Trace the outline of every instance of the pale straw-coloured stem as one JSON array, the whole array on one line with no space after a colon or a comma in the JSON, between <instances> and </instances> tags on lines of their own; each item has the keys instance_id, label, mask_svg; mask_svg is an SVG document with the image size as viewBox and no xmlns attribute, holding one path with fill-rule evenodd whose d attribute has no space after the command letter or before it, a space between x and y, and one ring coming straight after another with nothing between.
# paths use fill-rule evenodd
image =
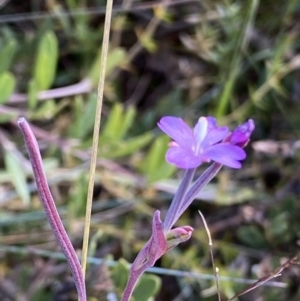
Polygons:
<instances>
[{"instance_id":1,"label":"pale straw-coloured stem","mask_svg":"<svg viewBox=\"0 0 300 301\"><path fill-rule=\"evenodd\" d=\"M100 124L104 90L105 76L106 65L109 45L109 37L111 21L112 12L113 0L108 0L106 5L106 9L104 29L101 58L100 71L98 87L97 100L97 105L95 115L95 119L93 135L93 140L91 160L90 167L89 175L88 192L87 198L84 231L83 243L82 252L82 269L83 275L85 275L87 262L89 237L91 218L92 203L94 187L95 171L96 171L97 155L99 139Z\"/></svg>"}]
</instances>

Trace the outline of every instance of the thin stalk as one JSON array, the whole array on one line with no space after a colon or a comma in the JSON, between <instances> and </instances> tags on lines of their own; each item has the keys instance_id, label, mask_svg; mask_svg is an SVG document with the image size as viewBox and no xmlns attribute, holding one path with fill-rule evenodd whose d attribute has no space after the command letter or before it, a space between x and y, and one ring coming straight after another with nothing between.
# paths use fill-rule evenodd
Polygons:
<instances>
[{"instance_id":1,"label":"thin stalk","mask_svg":"<svg viewBox=\"0 0 300 301\"><path fill-rule=\"evenodd\" d=\"M93 136L93 140L91 161L90 166L88 190L84 231L83 245L82 252L82 270L84 277L85 275L87 262L88 248L90 228L92 203L93 195L95 174L98 148L100 126L103 97L105 78L105 73L109 43L109 38L112 13L113 0L107 0L105 20L104 29L104 33L102 47L101 61L100 70L100 74L98 86L97 106L96 109L95 120Z\"/></svg>"},{"instance_id":2,"label":"thin stalk","mask_svg":"<svg viewBox=\"0 0 300 301\"><path fill-rule=\"evenodd\" d=\"M177 220L178 219L175 219L176 214L180 209L182 206L186 192L189 187L190 183L192 180L196 169L187 169L179 186L175 195L167 212L164 222L164 231L165 233L169 231Z\"/></svg>"},{"instance_id":3,"label":"thin stalk","mask_svg":"<svg viewBox=\"0 0 300 301\"><path fill-rule=\"evenodd\" d=\"M210 231L204 216L201 211L198 210L199 215L200 215L204 225L206 232L208 236L209 243L209 247L212 264L215 275L217 291L218 299L218 301L221 301L220 287L219 282L219 271L218 267L215 266L215 263L213 253L213 245L211 236Z\"/></svg>"},{"instance_id":4,"label":"thin stalk","mask_svg":"<svg viewBox=\"0 0 300 301\"><path fill-rule=\"evenodd\" d=\"M209 167L204 172L193 184L189 190L185 194L183 202L181 203L182 205L174 218L177 220L189 206L203 187L209 183L212 179L219 171L223 165L215 162Z\"/></svg>"}]
</instances>

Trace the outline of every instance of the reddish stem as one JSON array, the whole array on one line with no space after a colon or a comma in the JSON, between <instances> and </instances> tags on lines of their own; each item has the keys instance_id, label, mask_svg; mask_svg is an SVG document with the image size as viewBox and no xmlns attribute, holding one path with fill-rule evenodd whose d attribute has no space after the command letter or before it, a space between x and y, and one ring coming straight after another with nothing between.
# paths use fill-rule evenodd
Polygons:
<instances>
[{"instance_id":1,"label":"reddish stem","mask_svg":"<svg viewBox=\"0 0 300 301\"><path fill-rule=\"evenodd\" d=\"M18 123L24 137L32 167L39 195L53 232L65 255L71 269L80 300L81 301L86 301L86 292L85 283L79 260L70 240L65 230L56 208L56 206L50 191L42 164L42 160L37 141L30 127L25 118L19 118Z\"/></svg>"}]
</instances>

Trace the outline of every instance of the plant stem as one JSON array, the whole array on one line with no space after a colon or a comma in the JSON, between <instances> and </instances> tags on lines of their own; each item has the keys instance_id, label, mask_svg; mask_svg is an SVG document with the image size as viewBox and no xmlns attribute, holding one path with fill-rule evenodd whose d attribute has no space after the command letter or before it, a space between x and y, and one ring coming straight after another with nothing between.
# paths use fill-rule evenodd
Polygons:
<instances>
[{"instance_id":1,"label":"plant stem","mask_svg":"<svg viewBox=\"0 0 300 301\"><path fill-rule=\"evenodd\" d=\"M85 275L87 262L88 248L91 217L92 202L93 196L95 174L99 136L101 116L103 97L105 77L105 73L106 65L109 43L109 37L111 21L112 12L113 0L107 0L104 29L104 33L102 47L101 61L98 88L97 104L95 118L93 137L92 153L90 166L88 190L85 221L82 254L82 269L83 275Z\"/></svg>"},{"instance_id":2,"label":"plant stem","mask_svg":"<svg viewBox=\"0 0 300 301\"><path fill-rule=\"evenodd\" d=\"M42 160L37 141L30 127L25 118L21 118L17 121L22 132L27 148L39 195L52 230L68 262L72 272L79 298L82 301L86 301L86 291L84 279L79 260L70 240L65 230L59 215L48 185L42 162Z\"/></svg>"}]
</instances>

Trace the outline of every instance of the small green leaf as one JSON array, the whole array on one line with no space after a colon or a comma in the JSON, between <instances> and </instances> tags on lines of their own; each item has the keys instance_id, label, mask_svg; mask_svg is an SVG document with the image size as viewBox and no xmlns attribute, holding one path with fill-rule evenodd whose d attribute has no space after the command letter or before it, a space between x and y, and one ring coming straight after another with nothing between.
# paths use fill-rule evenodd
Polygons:
<instances>
[{"instance_id":1,"label":"small green leaf","mask_svg":"<svg viewBox=\"0 0 300 301\"><path fill-rule=\"evenodd\" d=\"M146 301L151 300L150 298L154 297L158 292L161 286L161 280L157 275L144 274L139 281L133 293L132 300L141 301ZM123 259L119 259L117 265L113 267L111 274L111 278L119 294L122 294L124 290L129 276L129 272L128 263Z\"/></svg>"},{"instance_id":2,"label":"small green leaf","mask_svg":"<svg viewBox=\"0 0 300 301\"><path fill-rule=\"evenodd\" d=\"M34 109L36 106L38 102L37 94L38 92L38 86L35 80L33 79L29 81L28 88L28 101L29 107L30 109Z\"/></svg>"},{"instance_id":3,"label":"small green leaf","mask_svg":"<svg viewBox=\"0 0 300 301\"><path fill-rule=\"evenodd\" d=\"M262 231L258 226L254 225L247 225L245 226L240 226L237 230L237 235L240 240L248 246L257 249L266 247L267 243L264 235Z\"/></svg>"},{"instance_id":4,"label":"small green leaf","mask_svg":"<svg viewBox=\"0 0 300 301\"><path fill-rule=\"evenodd\" d=\"M95 115L97 103L97 97L95 94L91 94L87 102L83 104L81 97L79 95L76 100L77 106L77 108L81 111L76 113L76 123L75 127L72 128L71 133L74 136L81 139L87 136L92 131L94 124Z\"/></svg>"},{"instance_id":5,"label":"small green leaf","mask_svg":"<svg viewBox=\"0 0 300 301\"><path fill-rule=\"evenodd\" d=\"M106 158L114 158L121 157L129 155L138 151L149 143L153 138L153 134L148 132L148 133L143 134L127 140L125 141L109 141L109 139L102 139L100 137L100 153Z\"/></svg>"},{"instance_id":6,"label":"small green leaf","mask_svg":"<svg viewBox=\"0 0 300 301\"><path fill-rule=\"evenodd\" d=\"M84 216L85 212L85 203L87 196L87 175L85 174L80 175L73 185L73 187L71 190L71 194L69 198L68 207L68 211L73 218L75 217L79 217Z\"/></svg>"},{"instance_id":7,"label":"small green leaf","mask_svg":"<svg viewBox=\"0 0 300 301\"><path fill-rule=\"evenodd\" d=\"M122 292L125 288L127 281L129 273L128 268L128 263L123 259L119 259L118 264L114 267L113 268L111 275L111 277L115 286L118 290L120 292Z\"/></svg>"},{"instance_id":8,"label":"small green leaf","mask_svg":"<svg viewBox=\"0 0 300 301\"><path fill-rule=\"evenodd\" d=\"M165 159L165 155L168 149L168 145L169 139L167 136L161 136L156 138L142 164L141 169L147 177L148 182L152 182L167 178L171 176L175 172L176 168L174 165L167 163Z\"/></svg>"},{"instance_id":9,"label":"small green leaf","mask_svg":"<svg viewBox=\"0 0 300 301\"><path fill-rule=\"evenodd\" d=\"M48 100L45 102L41 103L41 105L36 109L32 112L32 116L30 116L34 119L49 119L53 117L59 110L59 106L56 104L54 100Z\"/></svg>"},{"instance_id":10,"label":"small green leaf","mask_svg":"<svg viewBox=\"0 0 300 301\"><path fill-rule=\"evenodd\" d=\"M0 92L1 90L0 97L0 104L4 104L8 99L11 94L13 93L15 86L15 79L13 75L10 72L6 71L0 75Z\"/></svg>"},{"instance_id":11,"label":"small green leaf","mask_svg":"<svg viewBox=\"0 0 300 301\"><path fill-rule=\"evenodd\" d=\"M120 103L116 103L113 107L105 124L103 129L102 136L108 138L112 140L118 140L120 139L120 135L122 124L123 107Z\"/></svg>"},{"instance_id":12,"label":"small green leaf","mask_svg":"<svg viewBox=\"0 0 300 301\"><path fill-rule=\"evenodd\" d=\"M18 113L1 113L0 116L0 123L6 123L12 120L16 120L19 116Z\"/></svg>"},{"instance_id":13,"label":"small green leaf","mask_svg":"<svg viewBox=\"0 0 300 301\"><path fill-rule=\"evenodd\" d=\"M9 151L5 151L4 158L6 168L9 174L13 184L18 194L22 200L24 205L26 206L29 204L30 200L30 194L27 186L26 175L23 168L19 163L17 158L15 157L13 153Z\"/></svg>"},{"instance_id":14,"label":"small green leaf","mask_svg":"<svg viewBox=\"0 0 300 301\"><path fill-rule=\"evenodd\" d=\"M106 68L106 75L109 75L112 70L116 67L121 65L126 59L126 51L122 48L116 48L109 52L107 59Z\"/></svg>"},{"instance_id":15,"label":"small green leaf","mask_svg":"<svg viewBox=\"0 0 300 301\"><path fill-rule=\"evenodd\" d=\"M42 37L40 42L38 46L38 51L35 65L34 74L34 79L37 84L39 90L45 90L49 88L53 83L55 77L57 65L58 55L58 43L57 39L55 35L52 31L47 31Z\"/></svg>"},{"instance_id":16,"label":"small green leaf","mask_svg":"<svg viewBox=\"0 0 300 301\"><path fill-rule=\"evenodd\" d=\"M11 65L12 61L16 51L17 45L16 41L12 39L10 39L0 52L0 74L9 69Z\"/></svg>"},{"instance_id":17,"label":"small green leaf","mask_svg":"<svg viewBox=\"0 0 300 301\"><path fill-rule=\"evenodd\" d=\"M136 110L134 107L130 107L125 111L122 104L116 103L113 107L107 120L104 126L104 128L102 134L103 137L109 138L112 140L119 140L123 138L127 133L129 129L132 125L136 114Z\"/></svg>"},{"instance_id":18,"label":"small green leaf","mask_svg":"<svg viewBox=\"0 0 300 301\"><path fill-rule=\"evenodd\" d=\"M135 300L142 301L148 301L150 298L155 296L158 292L161 286L161 280L158 276L149 274L144 274L141 278L136 287L133 293L133 298L134 296Z\"/></svg>"},{"instance_id":19,"label":"small green leaf","mask_svg":"<svg viewBox=\"0 0 300 301\"><path fill-rule=\"evenodd\" d=\"M136 109L132 106L128 108L127 108L125 112L125 115L122 120L122 125L119 131L119 137L122 138L127 134L127 132L132 125L133 125L134 119L136 115Z\"/></svg>"},{"instance_id":20,"label":"small green leaf","mask_svg":"<svg viewBox=\"0 0 300 301\"><path fill-rule=\"evenodd\" d=\"M126 53L124 49L120 48L115 48L108 53L106 65L106 75L109 75L112 70L116 67L121 65L126 59ZM101 53L102 49L99 49L97 56L92 66L92 68L90 72L89 77L92 81L94 85L97 85L99 78L99 74L101 59Z\"/></svg>"}]
</instances>

